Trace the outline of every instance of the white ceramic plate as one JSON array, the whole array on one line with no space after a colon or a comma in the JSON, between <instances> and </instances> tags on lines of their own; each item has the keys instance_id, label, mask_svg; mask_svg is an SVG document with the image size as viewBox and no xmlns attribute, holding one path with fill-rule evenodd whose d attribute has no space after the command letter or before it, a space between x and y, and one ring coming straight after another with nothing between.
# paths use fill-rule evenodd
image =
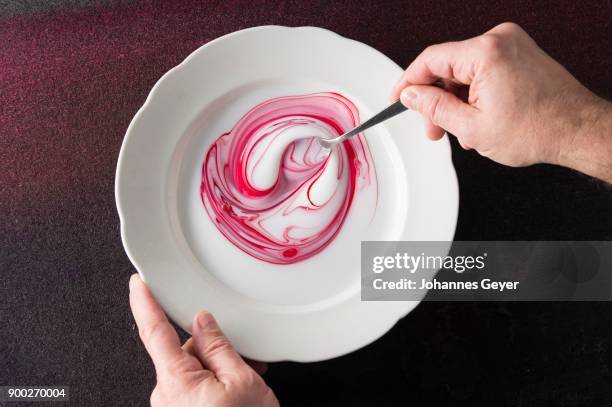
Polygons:
<instances>
[{"instance_id":1,"label":"white ceramic plate","mask_svg":"<svg viewBox=\"0 0 612 407\"><path fill-rule=\"evenodd\" d=\"M317 361L338 356L365 346L384 334L419 302L360 302L360 240L426 240L449 241L453 239L458 209L458 189L448 141L430 142L423 136L423 123L417 114L409 111L365 133L378 173L380 203L373 220L376 232L354 214L359 212L358 195L341 232L322 253L290 267L267 264L246 255L220 236L205 212L199 194L202 161L211 143L230 128L249 108L272 97L322 92L338 92L355 102L363 119L388 105L388 94L403 70L385 56L370 47L320 28L267 26L237 31L204 45L159 80L129 126L120 153L116 178L116 194L123 244L130 259L170 317L188 332L195 312L207 308L216 316L225 332L241 354L257 360Z\"/></svg>"}]
</instances>

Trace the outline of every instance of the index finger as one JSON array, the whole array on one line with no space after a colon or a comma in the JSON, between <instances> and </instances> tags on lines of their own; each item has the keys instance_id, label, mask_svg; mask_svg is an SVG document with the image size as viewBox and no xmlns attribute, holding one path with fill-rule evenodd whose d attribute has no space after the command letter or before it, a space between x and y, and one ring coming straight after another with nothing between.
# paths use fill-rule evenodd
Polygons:
<instances>
[{"instance_id":1,"label":"index finger","mask_svg":"<svg viewBox=\"0 0 612 407\"><path fill-rule=\"evenodd\" d=\"M449 42L430 46L423 51L407 68L400 79L393 88L391 98L394 100L399 99L400 92L409 85L428 85L433 83L440 79L445 79L460 84L469 85L472 81L474 74L474 63L470 45L470 40L455 42Z\"/></svg>"},{"instance_id":2,"label":"index finger","mask_svg":"<svg viewBox=\"0 0 612 407\"><path fill-rule=\"evenodd\" d=\"M149 289L141 279L138 274L134 274L130 279L130 296L129 294L130 305L137 325L139 329L139 335L155 365L157 372L164 369L171 363L183 355L179 337L175 330L169 322L165 314L152 295Z\"/></svg>"}]
</instances>

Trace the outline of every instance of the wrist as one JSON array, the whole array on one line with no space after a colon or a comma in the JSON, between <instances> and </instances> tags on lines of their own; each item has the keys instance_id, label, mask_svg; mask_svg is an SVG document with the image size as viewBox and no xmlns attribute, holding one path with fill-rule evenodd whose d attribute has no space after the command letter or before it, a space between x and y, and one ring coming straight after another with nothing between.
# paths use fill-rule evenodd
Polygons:
<instances>
[{"instance_id":1,"label":"wrist","mask_svg":"<svg viewBox=\"0 0 612 407\"><path fill-rule=\"evenodd\" d=\"M587 174L601 178L608 179L611 174L605 174L612 165L612 103L611 103L590 93L582 100L579 107L575 106L572 113L567 115L565 129L559 138L558 152L555 159L550 161L551 163L574 169Z\"/></svg>"}]
</instances>

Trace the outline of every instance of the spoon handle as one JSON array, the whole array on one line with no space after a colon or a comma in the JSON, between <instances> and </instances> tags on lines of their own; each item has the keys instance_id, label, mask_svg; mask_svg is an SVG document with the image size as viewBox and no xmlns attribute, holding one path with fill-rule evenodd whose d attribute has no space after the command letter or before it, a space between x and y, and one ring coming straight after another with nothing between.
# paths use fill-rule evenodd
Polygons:
<instances>
[{"instance_id":1,"label":"spoon handle","mask_svg":"<svg viewBox=\"0 0 612 407\"><path fill-rule=\"evenodd\" d=\"M400 113L408 109L398 100L371 118L352 130L346 133L342 136L342 140L346 140L354 135L364 131L369 128L393 117Z\"/></svg>"}]
</instances>

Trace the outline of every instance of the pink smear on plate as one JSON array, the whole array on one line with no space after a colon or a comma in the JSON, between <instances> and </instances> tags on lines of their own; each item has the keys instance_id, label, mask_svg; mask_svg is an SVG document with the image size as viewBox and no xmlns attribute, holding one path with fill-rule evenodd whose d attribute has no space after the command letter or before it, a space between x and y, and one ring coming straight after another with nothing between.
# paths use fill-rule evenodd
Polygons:
<instances>
[{"instance_id":1,"label":"pink smear on plate","mask_svg":"<svg viewBox=\"0 0 612 407\"><path fill-rule=\"evenodd\" d=\"M316 137L336 137L357 126L359 122L358 111L352 102L338 93L318 93L306 95L274 98L257 105L244 115L229 132L222 135L210 146L203 163L200 193L206 211L217 228L227 239L244 252L260 260L276 264L290 264L302 261L320 252L331 243L340 230L360 189L376 182L375 171L368 145L360 134L329 150L320 146Z\"/></svg>"}]
</instances>

